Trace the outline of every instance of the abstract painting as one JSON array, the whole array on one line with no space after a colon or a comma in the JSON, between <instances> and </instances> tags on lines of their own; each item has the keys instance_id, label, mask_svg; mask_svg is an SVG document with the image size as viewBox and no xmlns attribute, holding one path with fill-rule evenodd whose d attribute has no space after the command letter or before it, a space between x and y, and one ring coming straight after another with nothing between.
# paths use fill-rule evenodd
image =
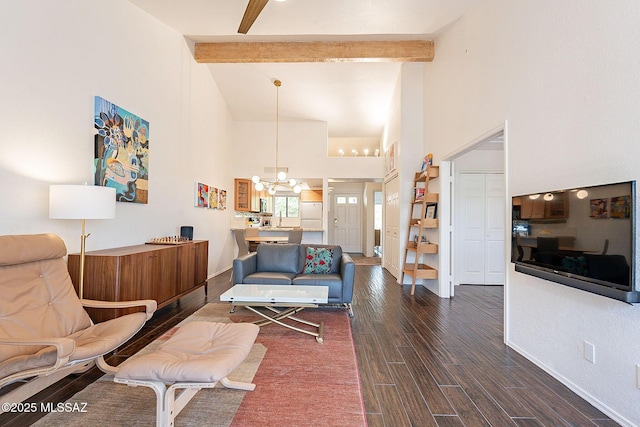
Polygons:
<instances>
[{"instance_id":1,"label":"abstract painting","mask_svg":"<svg viewBox=\"0 0 640 427\"><path fill-rule=\"evenodd\" d=\"M630 218L631 206L631 199L630 195L623 196L611 197L611 203L610 218L619 218L626 219Z\"/></svg>"},{"instance_id":2,"label":"abstract painting","mask_svg":"<svg viewBox=\"0 0 640 427\"><path fill-rule=\"evenodd\" d=\"M609 217L608 200L607 198L602 198L598 199L590 199L590 217L598 219L605 219Z\"/></svg>"},{"instance_id":3,"label":"abstract painting","mask_svg":"<svg viewBox=\"0 0 640 427\"><path fill-rule=\"evenodd\" d=\"M219 190L219 198L218 209L222 210L226 210L227 198L227 192L228 191L220 189L222 190Z\"/></svg>"},{"instance_id":4,"label":"abstract painting","mask_svg":"<svg viewBox=\"0 0 640 427\"><path fill-rule=\"evenodd\" d=\"M196 185L196 195L195 206L198 207L205 207L205 208L209 207L209 186L205 184L197 182Z\"/></svg>"},{"instance_id":5,"label":"abstract painting","mask_svg":"<svg viewBox=\"0 0 640 427\"><path fill-rule=\"evenodd\" d=\"M199 182L195 182L195 196L194 207L202 207L211 209L224 210L226 209L226 190L221 189Z\"/></svg>"},{"instance_id":6,"label":"abstract painting","mask_svg":"<svg viewBox=\"0 0 640 427\"><path fill-rule=\"evenodd\" d=\"M100 97L96 96L94 106L94 126L95 130L94 143L94 183L99 186L112 187L116 189L116 200L122 202L148 203L149 143L149 122Z\"/></svg>"},{"instance_id":7,"label":"abstract painting","mask_svg":"<svg viewBox=\"0 0 640 427\"><path fill-rule=\"evenodd\" d=\"M218 209L219 205L218 202L218 195L219 193L218 188L214 187L210 187L209 190L209 205L208 207L212 209Z\"/></svg>"}]
</instances>

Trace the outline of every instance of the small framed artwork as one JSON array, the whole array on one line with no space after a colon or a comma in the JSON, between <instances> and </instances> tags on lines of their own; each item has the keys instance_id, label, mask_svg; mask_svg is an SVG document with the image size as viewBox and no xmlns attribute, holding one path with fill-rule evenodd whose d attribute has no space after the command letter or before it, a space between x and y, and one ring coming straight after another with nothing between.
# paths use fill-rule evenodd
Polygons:
<instances>
[{"instance_id":1,"label":"small framed artwork","mask_svg":"<svg viewBox=\"0 0 640 427\"><path fill-rule=\"evenodd\" d=\"M624 196L611 197L610 218L617 218L626 219L630 218L630 212L631 208L630 195Z\"/></svg>"},{"instance_id":2,"label":"small framed artwork","mask_svg":"<svg viewBox=\"0 0 640 427\"><path fill-rule=\"evenodd\" d=\"M609 200L606 198L599 199L590 199L590 217L598 219L604 219L608 218L609 214L608 203Z\"/></svg>"},{"instance_id":3,"label":"small framed artwork","mask_svg":"<svg viewBox=\"0 0 640 427\"><path fill-rule=\"evenodd\" d=\"M437 211L437 204L430 204L426 206L425 218L428 219L436 219Z\"/></svg>"}]
</instances>

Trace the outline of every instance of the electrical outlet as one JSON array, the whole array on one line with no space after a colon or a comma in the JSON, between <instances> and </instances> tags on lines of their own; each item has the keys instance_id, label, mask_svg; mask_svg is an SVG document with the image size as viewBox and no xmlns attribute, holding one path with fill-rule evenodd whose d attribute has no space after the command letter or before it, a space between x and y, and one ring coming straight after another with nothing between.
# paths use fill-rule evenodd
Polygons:
<instances>
[{"instance_id":1,"label":"electrical outlet","mask_svg":"<svg viewBox=\"0 0 640 427\"><path fill-rule=\"evenodd\" d=\"M584 341L583 346L583 355L586 360L594 364L595 364L595 345L586 341Z\"/></svg>"}]
</instances>

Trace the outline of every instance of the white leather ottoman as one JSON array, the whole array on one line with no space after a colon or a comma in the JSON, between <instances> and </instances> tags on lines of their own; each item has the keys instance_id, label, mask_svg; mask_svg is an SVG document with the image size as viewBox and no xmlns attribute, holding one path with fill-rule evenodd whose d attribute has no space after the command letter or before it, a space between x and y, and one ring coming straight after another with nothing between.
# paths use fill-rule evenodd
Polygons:
<instances>
[{"instance_id":1,"label":"white leather ottoman","mask_svg":"<svg viewBox=\"0 0 640 427\"><path fill-rule=\"evenodd\" d=\"M157 399L156 410L156 426L161 427L173 426L175 418L201 388L213 388L219 381L224 387L251 391L255 389L255 384L237 382L229 380L225 377L239 366L249 353L259 332L259 326L248 323L218 323L195 321L184 325L165 343L158 349L150 353L128 359L119 366L114 378L115 382L129 385L150 387L155 391ZM176 389L183 389L179 396L175 397Z\"/></svg>"}]
</instances>

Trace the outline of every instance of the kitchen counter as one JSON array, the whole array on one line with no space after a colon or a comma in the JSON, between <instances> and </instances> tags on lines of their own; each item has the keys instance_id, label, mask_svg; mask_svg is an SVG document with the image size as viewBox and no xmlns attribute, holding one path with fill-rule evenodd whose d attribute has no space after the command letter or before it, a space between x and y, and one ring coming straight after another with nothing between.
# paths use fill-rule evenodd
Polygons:
<instances>
[{"instance_id":1,"label":"kitchen counter","mask_svg":"<svg viewBox=\"0 0 640 427\"><path fill-rule=\"evenodd\" d=\"M262 232L287 232L292 231L295 227L231 227L231 230L234 230L248 228L255 228ZM303 232L324 232L325 230L321 228L303 228Z\"/></svg>"},{"instance_id":2,"label":"kitchen counter","mask_svg":"<svg viewBox=\"0 0 640 427\"><path fill-rule=\"evenodd\" d=\"M327 236L324 229L320 228L303 228L302 241L303 244L326 244ZM288 236L289 231L293 230L293 227L231 227L231 231L239 229L252 228L258 229L259 233L259 236Z\"/></svg>"}]
</instances>

